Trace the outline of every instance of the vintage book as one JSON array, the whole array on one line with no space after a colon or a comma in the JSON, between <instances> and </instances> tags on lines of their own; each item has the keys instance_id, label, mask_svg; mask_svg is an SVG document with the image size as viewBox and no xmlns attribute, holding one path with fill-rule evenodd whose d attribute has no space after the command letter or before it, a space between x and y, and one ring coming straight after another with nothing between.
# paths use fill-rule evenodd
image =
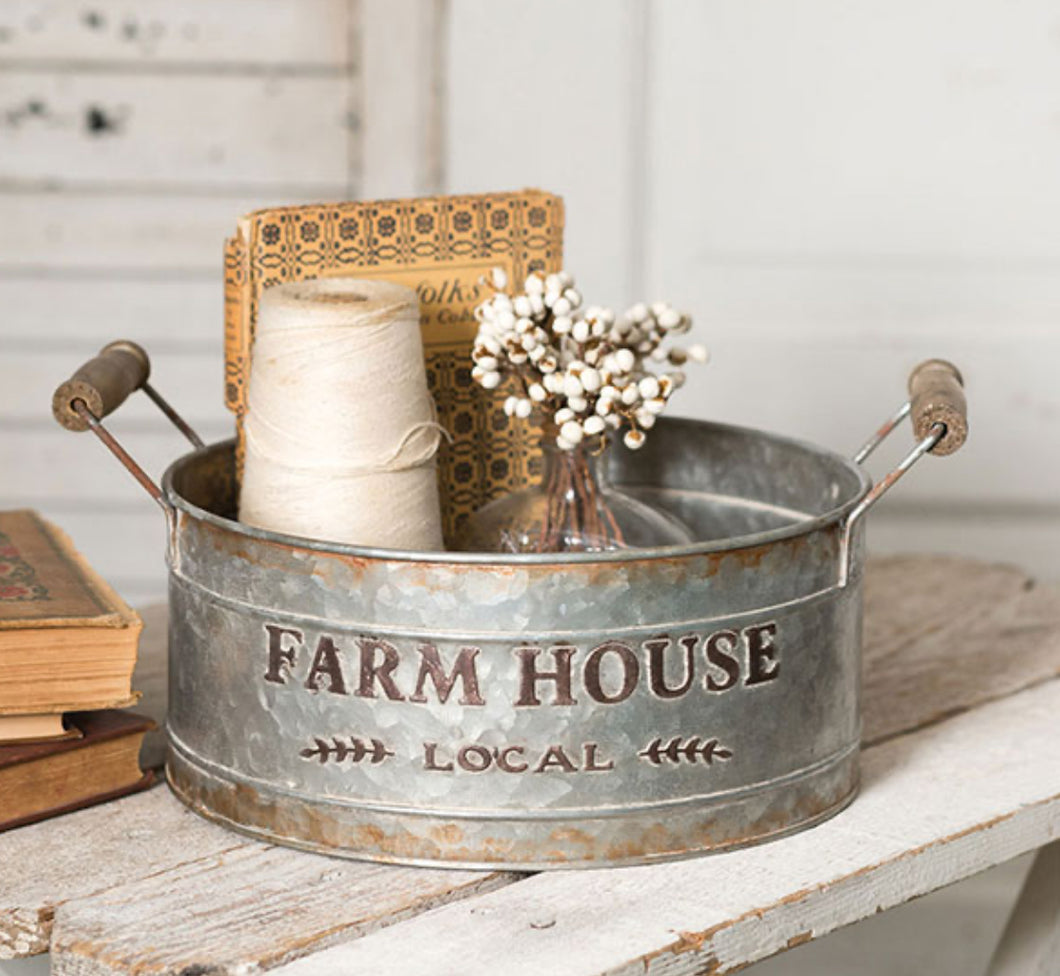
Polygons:
<instances>
[{"instance_id":1,"label":"vintage book","mask_svg":"<svg viewBox=\"0 0 1060 976\"><path fill-rule=\"evenodd\" d=\"M56 713L129 705L137 699L130 689L142 621L79 555L66 535L31 510L0 512L0 715Z\"/></svg>"},{"instance_id":2,"label":"vintage book","mask_svg":"<svg viewBox=\"0 0 1060 976\"><path fill-rule=\"evenodd\" d=\"M144 734L155 726L151 719L114 709L74 714L70 720L82 733L80 738L44 743L0 745L0 831L101 802L145 788L153 782L153 774L141 772L138 756Z\"/></svg>"},{"instance_id":3,"label":"vintage book","mask_svg":"<svg viewBox=\"0 0 1060 976\"><path fill-rule=\"evenodd\" d=\"M0 745L5 744L50 740L80 738L81 732L71 724L67 724L62 713L43 713L45 714L7 715L0 715Z\"/></svg>"},{"instance_id":4,"label":"vintage book","mask_svg":"<svg viewBox=\"0 0 1060 976\"><path fill-rule=\"evenodd\" d=\"M258 211L243 218L225 250L226 404L237 415L237 461L241 463L242 426L258 301L261 290L276 283L328 276L383 278L412 287L419 295L428 380L438 408L439 420L454 439L439 454L439 483L446 540L451 542L462 519L489 499L526 486L537 473L536 436L523 425L510 425L501 408L506 392L489 393L470 380L470 350L477 327L472 311L484 295L479 279L494 266L504 267L513 282L520 282L532 271L550 272L562 268L563 204L560 197L531 188L520 192L287 207Z\"/></svg>"}]
</instances>

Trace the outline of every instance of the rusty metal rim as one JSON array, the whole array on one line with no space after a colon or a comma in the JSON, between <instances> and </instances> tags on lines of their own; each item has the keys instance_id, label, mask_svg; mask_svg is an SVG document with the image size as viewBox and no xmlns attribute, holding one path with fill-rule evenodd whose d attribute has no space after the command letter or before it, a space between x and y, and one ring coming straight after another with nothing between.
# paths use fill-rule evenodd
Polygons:
<instances>
[{"instance_id":1,"label":"rusty metal rim","mask_svg":"<svg viewBox=\"0 0 1060 976\"><path fill-rule=\"evenodd\" d=\"M404 804L355 799L332 795L305 794L281 786L274 782L234 772L221 764L202 758L180 741L166 723L166 737L169 748L190 769L216 778L232 786L263 787L272 797L280 797L317 806L325 806L412 818L515 822L566 821L579 818L608 819L679 811L697 806L706 807L720 801L731 802L778 790L791 783L802 781L835 768L857 756L860 750L860 739L809 765L775 778L731 789L625 806L517 809L499 808L420 808Z\"/></svg>"},{"instance_id":2,"label":"rusty metal rim","mask_svg":"<svg viewBox=\"0 0 1060 976\"><path fill-rule=\"evenodd\" d=\"M773 830L764 831L752 837L676 850L662 850L649 854L615 858L572 858L564 860L475 860L407 857L376 850L354 850L292 837L260 825L250 825L235 821L216 811L195 792L183 789L176 781L172 765L167 763L165 772L167 784L177 798L199 816L252 838L308 852L346 859L419 867L458 870L486 870L545 871L633 866L681 860L750 847L794 834L813 827L835 816L851 804L860 791L860 769L854 756L851 788L833 804L815 813Z\"/></svg>"},{"instance_id":3,"label":"rusty metal rim","mask_svg":"<svg viewBox=\"0 0 1060 976\"><path fill-rule=\"evenodd\" d=\"M332 543L260 529L207 511L186 500L174 488L173 481L179 469L198 455L234 444L232 438L188 453L170 464L163 477L163 494L169 506L225 531L271 543L278 543L302 549L383 562L450 563L487 566L554 565L637 562L654 559L700 556L752 548L799 537L830 526L840 524L856 509L872 488L872 480L861 467L843 456L803 441L745 427L681 418L669 418L662 421L670 425L705 427L719 431L748 434L786 444L828 460L853 476L859 488L843 504L823 514L795 524L748 535L684 545L589 553L554 553L509 554L396 550Z\"/></svg>"},{"instance_id":4,"label":"rusty metal rim","mask_svg":"<svg viewBox=\"0 0 1060 976\"><path fill-rule=\"evenodd\" d=\"M849 575L845 584L838 582L817 591L772 605L751 607L745 610L719 613L715 615L688 620L656 622L623 627L623 633L652 635L669 629L681 629L695 632L715 622L759 617L764 614L778 614L834 597L840 591L861 579L861 572ZM315 616L271 607L270 615L285 622L335 626L348 630L370 632L377 622L370 620L353 620L332 616ZM170 564L171 578L187 589L206 594L213 603L238 611L258 609L254 603L239 600L211 589L180 572L179 567ZM387 631L392 636L412 638L445 639L446 632L437 628L399 626L390 624ZM531 641L537 638L557 639L595 633L590 630L561 630L551 627L546 630L522 629L518 633L521 640ZM490 641L500 636L510 636L511 632L502 628L491 631L470 631L462 628L453 633L462 641Z\"/></svg>"}]
</instances>

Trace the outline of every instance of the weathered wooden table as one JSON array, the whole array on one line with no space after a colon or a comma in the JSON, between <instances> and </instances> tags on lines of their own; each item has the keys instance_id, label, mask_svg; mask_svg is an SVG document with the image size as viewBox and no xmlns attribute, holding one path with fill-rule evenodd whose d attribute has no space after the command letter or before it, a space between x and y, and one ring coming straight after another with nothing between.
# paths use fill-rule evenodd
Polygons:
<instances>
[{"instance_id":1,"label":"weathered wooden table","mask_svg":"<svg viewBox=\"0 0 1060 976\"><path fill-rule=\"evenodd\" d=\"M270 968L282 976L540 974L558 976L726 973L1034 849L1042 849L990 968L992 973L1060 973L1060 737L1060 587L1040 587L1014 569L941 558L907 557L870 564L866 607L863 789L853 806L816 829L750 849L657 866L539 874L431 870L358 863L270 847L206 823L180 806L164 786L124 800L0 835L0 958L52 951L53 974L235 975ZM155 711L163 706L163 612L150 612L139 681Z\"/></svg>"}]
</instances>

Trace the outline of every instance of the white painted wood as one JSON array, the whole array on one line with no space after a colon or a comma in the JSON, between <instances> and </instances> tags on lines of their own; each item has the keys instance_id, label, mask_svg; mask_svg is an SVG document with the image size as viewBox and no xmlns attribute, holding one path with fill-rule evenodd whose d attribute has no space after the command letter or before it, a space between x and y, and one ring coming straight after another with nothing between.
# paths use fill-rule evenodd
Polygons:
<instances>
[{"instance_id":1,"label":"white painted wood","mask_svg":"<svg viewBox=\"0 0 1060 976\"><path fill-rule=\"evenodd\" d=\"M145 879L116 887L91 898L65 903L56 910L51 950L53 976L101 976L198 971L196 964L215 976L233 976L268 969L337 942L358 937L449 902L475 896L511 882L516 876L502 873L416 869L347 861L249 843L223 854L190 861Z\"/></svg>"},{"instance_id":2,"label":"white painted wood","mask_svg":"<svg viewBox=\"0 0 1060 976\"><path fill-rule=\"evenodd\" d=\"M4 309L0 338L0 349L5 353L16 350L45 351L64 357L73 344L89 347L119 336L142 343L161 366L174 350L181 351L191 347L210 356L215 370L223 354L223 288L215 267L214 272L194 277L157 278L86 277L59 270L47 276L0 277L0 308ZM216 264L215 241L207 254Z\"/></svg>"},{"instance_id":3,"label":"white painted wood","mask_svg":"<svg viewBox=\"0 0 1060 976\"><path fill-rule=\"evenodd\" d=\"M0 886L0 959L47 952L55 907L67 900L84 897L122 883L201 858L214 857L248 843L224 829L206 823L176 802L164 786L124 799L119 806L102 805L0 835L0 861L4 866L4 884ZM114 815L120 808L120 820Z\"/></svg>"},{"instance_id":4,"label":"white painted wood","mask_svg":"<svg viewBox=\"0 0 1060 976\"><path fill-rule=\"evenodd\" d=\"M835 265L876 259L1025 262L1060 258L1060 198L1053 175L1060 160L1055 93L1060 86L1060 59L1056 58L1055 5L1049 0L1029 0L1003 10L991 3L945 0L892 4L823 0L780 8L768 0L731 4L680 0L653 5L650 125L644 137L650 153L649 280L659 287L694 279L713 256L787 257Z\"/></svg>"},{"instance_id":5,"label":"white painted wood","mask_svg":"<svg viewBox=\"0 0 1060 976\"><path fill-rule=\"evenodd\" d=\"M368 0L361 4L362 74L361 111L363 115L362 157L363 172L362 195L369 200L440 193L444 163L444 101L447 3L443 0Z\"/></svg>"},{"instance_id":6,"label":"white painted wood","mask_svg":"<svg viewBox=\"0 0 1060 976\"><path fill-rule=\"evenodd\" d=\"M748 967L746 976L892 976L896 974L943 976L979 976L998 939L1034 855L1025 855L965 880L832 933L819 939Z\"/></svg>"},{"instance_id":7,"label":"white painted wood","mask_svg":"<svg viewBox=\"0 0 1060 976\"><path fill-rule=\"evenodd\" d=\"M91 433L73 434L44 418L39 426L16 425L1 432L0 460L12 459L0 479L0 507L18 507L19 503L50 504L76 503L77 508L95 504L105 508L130 507L142 492L128 473ZM189 443L165 421L155 424L122 424L119 419L113 426L120 431L124 445L148 473L159 480L169 464L191 449ZM197 432L209 443L233 436L235 421L227 417L217 422L197 423ZM64 479L55 477L56 468L77 473L77 477Z\"/></svg>"},{"instance_id":8,"label":"white painted wood","mask_svg":"<svg viewBox=\"0 0 1060 976\"><path fill-rule=\"evenodd\" d=\"M59 71L0 72L0 134L4 151L0 159L0 184L36 186L92 186L125 192L161 186L227 188L244 192L309 186L322 195L345 185L352 104L349 80L343 74L333 77L266 75L145 75L141 77ZM17 113L28 104L39 105L39 112L28 116Z\"/></svg>"},{"instance_id":9,"label":"white painted wood","mask_svg":"<svg viewBox=\"0 0 1060 976\"><path fill-rule=\"evenodd\" d=\"M138 0L134 5L118 0L95 0L86 4L48 2L44 0L6 0L0 15L0 51L7 62L21 65L55 61L110 70L141 66L215 70L267 66L298 70L344 69L349 55L342 27L346 17L347 0L272 0L254 5L252 12L244 0Z\"/></svg>"},{"instance_id":10,"label":"white painted wood","mask_svg":"<svg viewBox=\"0 0 1060 976\"><path fill-rule=\"evenodd\" d=\"M539 973L545 960L551 976L724 973L970 875L1047 842L1060 828L1060 755L1055 748L1055 714L1060 705L1060 682L1052 682L865 751L863 793L847 811L813 830L762 847L654 867L543 874L471 902L451 906L280 969L282 976L323 976L363 971L383 976L429 972L438 976L504 973L508 976Z\"/></svg>"},{"instance_id":11,"label":"white painted wood","mask_svg":"<svg viewBox=\"0 0 1060 976\"><path fill-rule=\"evenodd\" d=\"M149 273L152 280L162 277L176 281L185 280L190 273L213 280L220 289L222 278L222 255L224 240L231 235L239 216L254 209L286 203L305 203L319 198L319 191L292 190L227 195L193 194L115 195L84 193L19 193L1 196L4 218L0 223L0 275L6 277L61 270L87 274L113 273L117 282ZM73 315L76 310L65 309L64 314Z\"/></svg>"},{"instance_id":12,"label":"white painted wood","mask_svg":"<svg viewBox=\"0 0 1060 976\"><path fill-rule=\"evenodd\" d=\"M4 353L4 369L11 374L0 387L0 414L7 423L17 422L32 426L42 421L51 425L51 400L54 389L97 352L102 345L95 338L67 342L64 352L13 351ZM175 350L153 359L151 381L191 425L201 421L219 424L228 419L222 400L222 364L215 355L193 351ZM150 424L156 431L165 429L165 421L158 409L143 393L131 395L112 417L114 431L119 433L125 424L136 425Z\"/></svg>"},{"instance_id":13,"label":"white painted wood","mask_svg":"<svg viewBox=\"0 0 1060 976\"><path fill-rule=\"evenodd\" d=\"M634 103L630 98L644 38L638 31L637 3L590 0L572 4L556 0L520 0L499 5L485 0L453 0L449 36L448 126L446 184L451 193L539 186L564 195L566 203L565 259L589 302L616 305L633 301L631 278L636 278L633 219L637 172L632 152L644 135L631 132Z\"/></svg>"},{"instance_id":14,"label":"white painted wood","mask_svg":"<svg viewBox=\"0 0 1060 976\"><path fill-rule=\"evenodd\" d=\"M987 976L1055 976L1060 966L1060 840L1055 840L1039 851L999 944L988 969Z\"/></svg>"}]
</instances>

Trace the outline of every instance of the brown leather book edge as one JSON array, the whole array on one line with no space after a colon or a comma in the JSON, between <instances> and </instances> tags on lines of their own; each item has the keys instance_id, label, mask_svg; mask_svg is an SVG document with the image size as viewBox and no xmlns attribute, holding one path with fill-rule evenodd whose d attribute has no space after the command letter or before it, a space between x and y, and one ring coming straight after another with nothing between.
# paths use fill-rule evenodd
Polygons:
<instances>
[{"instance_id":1,"label":"brown leather book edge","mask_svg":"<svg viewBox=\"0 0 1060 976\"><path fill-rule=\"evenodd\" d=\"M137 781L125 787L88 797L66 804L40 811L7 821L0 822L0 832L16 828L120 798L146 789L153 785L156 778L154 772L149 770Z\"/></svg>"},{"instance_id":2,"label":"brown leather book edge","mask_svg":"<svg viewBox=\"0 0 1060 976\"><path fill-rule=\"evenodd\" d=\"M94 712L79 712L71 715L68 720L82 732L82 737L68 740L53 740L23 744L0 744L0 769L28 762L54 754L87 748L94 744L137 734L144 734L158 727L152 719L142 715L114 710L103 710Z\"/></svg>"}]
</instances>

